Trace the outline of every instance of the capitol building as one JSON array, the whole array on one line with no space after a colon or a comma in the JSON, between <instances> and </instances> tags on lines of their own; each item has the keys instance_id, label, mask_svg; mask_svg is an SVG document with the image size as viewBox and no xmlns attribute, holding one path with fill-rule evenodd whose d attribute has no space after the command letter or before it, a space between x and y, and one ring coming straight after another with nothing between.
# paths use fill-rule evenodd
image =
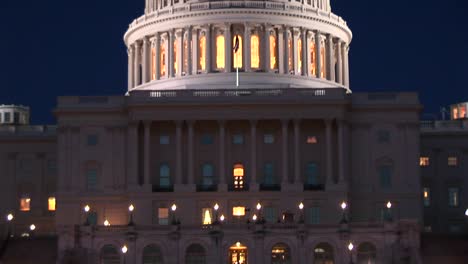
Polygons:
<instances>
[{"instance_id":1,"label":"capitol building","mask_svg":"<svg viewBox=\"0 0 468 264\"><path fill-rule=\"evenodd\" d=\"M435 134L447 128L446 124L426 123L422 131L420 120L421 104L415 92L352 92L349 80L349 50L353 35L345 20L332 12L330 0L269 1L177 0L146 0L144 14L132 21L123 38L128 49L128 88L119 96L59 96L54 112L58 126L29 126L29 108L17 106L0 106L0 167L8 181L0 187L0 211L15 214L14 232L18 235L54 235L58 236L57 263L142 264L319 264L422 263L420 255L420 233L425 231L463 230L463 218L438 219L426 204L431 197L447 198L446 194L438 195L445 185L421 176L421 167L428 167ZM464 202L454 184L449 187L449 196L460 211ZM459 119L459 127L447 127L468 136L468 122ZM422 134L427 146L420 149ZM444 152L438 151L439 158L446 159ZM466 152L460 151L460 162ZM427 214L431 221L423 221Z\"/></svg>"}]
</instances>

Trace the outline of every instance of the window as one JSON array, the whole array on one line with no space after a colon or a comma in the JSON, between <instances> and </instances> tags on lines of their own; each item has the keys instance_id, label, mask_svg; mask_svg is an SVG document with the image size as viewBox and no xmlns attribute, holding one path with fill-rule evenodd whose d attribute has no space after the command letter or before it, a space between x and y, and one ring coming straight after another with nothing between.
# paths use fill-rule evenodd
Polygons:
<instances>
[{"instance_id":1,"label":"window","mask_svg":"<svg viewBox=\"0 0 468 264\"><path fill-rule=\"evenodd\" d=\"M187 38L188 37L184 37L183 46L183 72L186 73L187 73L192 70L190 69L188 69L188 56L187 56L189 48L189 44ZM189 34L191 34L190 31Z\"/></svg>"},{"instance_id":2,"label":"window","mask_svg":"<svg viewBox=\"0 0 468 264\"><path fill-rule=\"evenodd\" d=\"M272 185L276 184L276 182L274 176L274 167L272 163L266 163L264 166L264 172L263 170L264 175L264 178L263 183L266 185Z\"/></svg>"},{"instance_id":3,"label":"window","mask_svg":"<svg viewBox=\"0 0 468 264\"><path fill-rule=\"evenodd\" d=\"M307 144L317 144L318 142L317 137L315 136L308 136L307 139Z\"/></svg>"},{"instance_id":4,"label":"window","mask_svg":"<svg viewBox=\"0 0 468 264\"><path fill-rule=\"evenodd\" d=\"M242 217L240 216L245 216L245 207L240 206L238 207L233 207L233 216Z\"/></svg>"},{"instance_id":5,"label":"window","mask_svg":"<svg viewBox=\"0 0 468 264\"><path fill-rule=\"evenodd\" d=\"M453 113L453 119L458 119L459 118L458 113L458 109L456 108L454 108L452 109Z\"/></svg>"},{"instance_id":6,"label":"window","mask_svg":"<svg viewBox=\"0 0 468 264\"><path fill-rule=\"evenodd\" d=\"M101 250L100 255L100 259L99 263L106 264L111 264L120 263L120 256L118 251L114 246L110 245L105 245Z\"/></svg>"},{"instance_id":7,"label":"window","mask_svg":"<svg viewBox=\"0 0 468 264\"><path fill-rule=\"evenodd\" d=\"M151 80L156 80L156 50L153 46L151 49Z\"/></svg>"},{"instance_id":8,"label":"window","mask_svg":"<svg viewBox=\"0 0 468 264\"><path fill-rule=\"evenodd\" d=\"M430 165L430 161L429 157L420 157L420 162L419 162L420 167L426 167Z\"/></svg>"},{"instance_id":9,"label":"window","mask_svg":"<svg viewBox=\"0 0 468 264\"><path fill-rule=\"evenodd\" d=\"M161 77L166 75L166 51L165 42L166 41L162 40L160 46L160 75Z\"/></svg>"},{"instance_id":10,"label":"window","mask_svg":"<svg viewBox=\"0 0 468 264\"><path fill-rule=\"evenodd\" d=\"M458 207L459 205L459 189L454 187L448 189L449 201L449 206L452 207Z\"/></svg>"},{"instance_id":11,"label":"window","mask_svg":"<svg viewBox=\"0 0 468 264\"><path fill-rule=\"evenodd\" d=\"M159 247L155 245L149 245L144 248L142 256L142 263L147 264L160 264L164 263L161 251Z\"/></svg>"},{"instance_id":12,"label":"window","mask_svg":"<svg viewBox=\"0 0 468 264\"><path fill-rule=\"evenodd\" d=\"M166 135L161 135L160 138L160 145L169 145L170 141L170 137Z\"/></svg>"},{"instance_id":13,"label":"window","mask_svg":"<svg viewBox=\"0 0 468 264\"><path fill-rule=\"evenodd\" d=\"M210 164L204 164L202 168L202 184L205 186L210 186L214 184L213 175L213 166Z\"/></svg>"},{"instance_id":14,"label":"window","mask_svg":"<svg viewBox=\"0 0 468 264\"><path fill-rule=\"evenodd\" d=\"M203 136L202 134L201 143L203 145L209 145L213 144L213 142L214 140L212 135L210 134L204 134Z\"/></svg>"},{"instance_id":15,"label":"window","mask_svg":"<svg viewBox=\"0 0 468 264\"><path fill-rule=\"evenodd\" d=\"M306 184L309 185L318 185L318 174L317 165L314 163L308 163L306 167Z\"/></svg>"},{"instance_id":16,"label":"window","mask_svg":"<svg viewBox=\"0 0 468 264\"><path fill-rule=\"evenodd\" d=\"M358 248L357 249L357 263L375 264L376 262L377 251L376 247L372 244L367 242L360 244Z\"/></svg>"},{"instance_id":17,"label":"window","mask_svg":"<svg viewBox=\"0 0 468 264\"><path fill-rule=\"evenodd\" d=\"M310 56L310 63L309 67L310 69L310 73L312 76L316 76L316 62L317 60L316 55L315 40L313 39L311 39L309 48Z\"/></svg>"},{"instance_id":18,"label":"window","mask_svg":"<svg viewBox=\"0 0 468 264\"><path fill-rule=\"evenodd\" d=\"M216 68L220 70L224 69L225 65L225 40L223 35L218 35L216 38Z\"/></svg>"},{"instance_id":19,"label":"window","mask_svg":"<svg viewBox=\"0 0 468 264\"><path fill-rule=\"evenodd\" d=\"M97 222L98 216L96 212L89 212L88 215L87 219L89 224L92 226L98 225L97 224Z\"/></svg>"},{"instance_id":20,"label":"window","mask_svg":"<svg viewBox=\"0 0 468 264\"><path fill-rule=\"evenodd\" d=\"M459 113L460 118L467 118L466 111L466 107L464 106L460 106L460 115Z\"/></svg>"},{"instance_id":21,"label":"window","mask_svg":"<svg viewBox=\"0 0 468 264\"><path fill-rule=\"evenodd\" d=\"M276 40L276 36L272 34L271 34L269 38L270 50L270 69L273 70L277 69L277 53Z\"/></svg>"},{"instance_id":22,"label":"window","mask_svg":"<svg viewBox=\"0 0 468 264\"><path fill-rule=\"evenodd\" d=\"M93 168L88 168L86 172L87 185L87 189L90 190L95 190L97 187L97 169Z\"/></svg>"},{"instance_id":23,"label":"window","mask_svg":"<svg viewBox=\"0 0 468 264\"><path fill-rule=\"evenodd\" d=\"M265 207L264 209L264 213L265 221L268 223L276 223L278 219L277 212L277 210L275 208L271 207Z\"/></svg>"},{"instance_id":24,"label":"window","mask_svg":"<svg viewBox=\"0 0 468 264\"><path fill-rule=\"evenodd\" d=\"M252 35L251 38L251 68L256 69L260 67L260 47L259 36L257 35Z\"/></svg>"},{"instance_id":25,"label":"window","mask_svg":"<svg viewBox=\"0 0 468 264\"><path fill-rule=\"evenodd\" d=\"M185 264L203 264L207 263L207 254L205 250L201 245L197 244L191 244L187 249L185 256L186 261Z\"/></svg>"},{"instance_id":26,"label":"window","mask_svg":"<svg viewBox=\"0 0 468 264\"><path fill-rule=\"evenodd\" d=\"M4 115L4 119L5 123L10 123L11 121L11 114L9 112L5 112Z\"/></svg>"},{"instance_id":27,"label":"window","mask_svg":"<svg viewBox=\"0 0 468 264\"><path fill-rule=\"evenodd\" d=\"M390 135L389 131L383 130L381 130L377 132L377 139L379 143L389 143L390 141Z\"/></svg>"},{"instance_id":28,"label":"window","mask_svg":"<svg viewBox=\"0 0 468 264\"><path fill-rule=\"evenodd\" d=\"M333 247L327 243L319 243L314 250L314 263L335 263L334 260L334 256Z\"/></svg>"},{"instance_id":29,"label":"window","mask_svg":"<svg viewBox=\"0 0 468 264\"><path fill-rule=\"evenodd\" d=\"M56 209L56 198L54 197L49 197L48 200L48 211L55 211Z\"/></svg>"},{"instance_id":30,"label":"window","mask_svg":"<svg viewBox=\"0 0 468 264\"><path fill-rule=\"evenodd\" d=\"M233 64L234 68L242 68L243 64L242 58L243 54L242 45L242 36L240 35L235 35L233 39Z\"/></svg>"},{"instance_id":31,"label":"window","mask_svg":"<svg viewBox=\"0 0 468 264\"><path fill-rule=\"evenodd\" d=\"M162 164L160 167L160 171L159 186L162 187L169 187L170 185L170 169L168 165L166 164Z\"/></svg>"},{"instance_id":32,"label":"window","mask_svg":"<svg viewBox=\"0 0 468 264\"><path fill-rule=\"evenodd\" d=\"M205 36L201 36L199 40L199 63L198 67L201 71L205 71L206 53L206 38Z\"/></svg>"},{"instance_id":33,"label":"window","mask_svg":"<svg viewBox=\"0 0 468 264\"><path fill-rule=\"evenodd\" d=\"M242 134L237 134L233 135L233 144L238 145L240 145L244 143L244 138Z\"/></svg>"},{"instance_id":34,"label":"window","mask_svg":"<svg viewBox=\"0 0 468 264\"><path fill-rule=\"evenodd\" d=\"M450 156L452 157L448 157L448 166L455 167L453 166L458 166L458 160L456 156Z\"/></svg>"},{"instance_id":35,"label":"window","mask_svg":"<svg viewBox=\"0 0 468 264\"><path fill-rule=\"evenodd\" d=\"M88 135L87 138L87 145L90 146L96 146L98 143L98 136L94 134L90 135Z\"/></svg>"},{"instance_id":36,"label":"window","mask_svg":"<svg viewBox=\"0 0 468 264\"><path fill-rule=\"evenodd\" d=\"M20 113L18 112L14 112L13 115L13 121L16 125L17 124L20 122Z\"/></svg>"},{"instance_id":37,"label":"window","mask_svg":"<svg viewBox=\"0 0 468 264\"><path fill-rule=\"evenodd\" d=\"M158 208L158 224L161 225L168 225L169 223L169 208Z\"/></svg>"},{"instance_id":38,"label":"window","mask_svg":"<svg viewBox=\"0 0 468 264\"><path fill-rule=\"evenodd\" d=\"M326 65L325 60L326 56L325 51L325 44L322 40L321 47L320 55L321 65L321 78L325 78L326 76Z\"/></svg>"},{"instance_id":39,"label":"window","mask_svg":"<svg viewBox=\"0 0 468 264\"><path fill-rule=\"evenodd\" d=\"M388 165L381 165L378 170L380 181L380 185L382 189L390 189L392 186L392 175L393 171L392 166Z\"/></svg>"},{"instance_id":40,"label":"window","mask_svg":"<svg viewBox=\"0 0 468 264\"><path fill-rule=\"evenodd\" d=\"M425 187L424 189L423 187L423 203L425 207L429 207L430 205L430 188Z\"/></svg>"},{"instance_id":41,"label":"window","mask_svg":"<svg viewBox=\"0 0 468 264\"><path fill-rule=\"evenodd\" d=\"M177 54L179 51L177 49L177 39L174 38L173 47L173 60L174 64L173 65L174 69L172 70L174 70L174 74L178 74L179 64L180 63L177 58Z\"/></svg>"},{"instance_id":42,"label":"window","mask_svg":"<svg viewBox=\"0 0 468 264\"><path fill-rule=\"evenodd\" d=\"M306 209L306 220L307 224L320 224L320 207L312 207Z\"/></svg>"},{"instance_id":43,"label":"window","mask_svg":"<svg viewBox=\"0 0 468 264\"><path fill-rule=\"evenodd\" d=\"M302 40L300 36L297 42L297 53L298 63L297 61L298 67L298 72L301 73L302 71Z\"/></svg>"},{"instance_id":44,"label":"window","mask_svg":"<svg viewBox=\"0 0 468 264\"><path fill-rule=\"evenodd\" d=\"M264 143L267 144L273 144L274 142L274 135L272 134L265 134L264 137Z\"/></svg>"},{"instance_id":45,"label":"window","mask_svg":"<svg viewBox=\"0 0 468 264\"><path fill-rule=\"evenodd\" d=\"M287 73L289 73L294 70L293 63L293 48L291 36L288 36L288 66Z\"/></svg>"},{"instance_id":46,"label":"window","mask_svg":"<svg viewBox=\"0 0 468 264\"><path fill-rule=\"evenodd\" d=\"M244 188L244 166L241 164L236 164L233 169L234 185L234 189L239 190Z\"/></svg>"},{"instance_id":47,"label":"window","mask_svg":"<svg viewBox=\"0 0 468 264\"><path fill-rule=\"evenodd\" d=\"M25 197L20 199L20 211L21 211L25 212L30 211L31 207L30 208L31 199L29 197Z\"/></svg>"},{"instance_id":48,"label":"window","mask_svg":"<svg viewBox=\"0 0 468 264\"><path fill-rule=\"evenodd\" d=\"M203 208L202 213L202 219L203 225L208 225L212 224L213 216L212 212L213 213L211 208Z\"/></svg>"}]
</instances>

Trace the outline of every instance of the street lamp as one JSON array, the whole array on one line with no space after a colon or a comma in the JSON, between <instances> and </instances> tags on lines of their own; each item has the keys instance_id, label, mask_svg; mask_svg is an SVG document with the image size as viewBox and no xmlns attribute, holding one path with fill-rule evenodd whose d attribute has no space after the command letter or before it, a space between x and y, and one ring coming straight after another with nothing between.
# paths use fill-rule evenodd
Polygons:
<instances>
[{"instance_id":1,"label":"street lamp","mask_svg":"<svg viewBox=\"0 0 468 264\"><path fill-rule=\"evenodd\" d=\"M393 221L392 213L391 212L392 204L389 200L386 205L387 209L387 220L389 221Z\"/></svg>"},{"instance_id":2,"label":"street lamp","mask_svg":"<svg viewBox=\"0 0 468 264\"><path fill-rule=\"evenodd\" d=\"M220 207L219 206L217 202L214 206L215 214L215 219L214 223L217 224L218 224L218 211Z\"/></svg>"},{"instance_id":3,"label":"street lamp","mask_svg":"<svg viewBox=\"0 0 468 264\"><path fill-rule=\"evenodd\" d=\"M260 202L258 203L257 203L256 207L258 214L258 216L260 223L264 223L264 219L261 212L262 206Z\"/></svg>"},{"instance_id":4,"label":"street lamp","mask_svg":"<svg viewBox=\"0 0 468 264\"><path fill-rule=\"evenodd\" d=\"M11 213L7 215L7 221L10 222L14 219L13 213L12 215Z\"/></svg>"},{"instance_id":5,"label":"street lamp","mask_svg":"<svg viewBox=\"0 0 468 264\"><path fill-rule=\"evenodd\" d=\"M341 204L342 214L342 218L341 223L344 224L342 223L347 223L348 221L346 215L346 210L348 205L347 204L344 200Z\"/></svg>"},{"instance_id":6,"label":"street lamp","mask_svg":"<svg viewBox=\"0 0 468 264\"><path fill-rule=\"evenodd\" d=\"M222 214L220 217L220 221L223 222L224 222L225 218L226 217Z\"/></svg>"},{"instance_id":7,"label":"street lamp","mask_svg":"<svg viewBox=\"0 0 468 264\"><path fill-rule=\"evenodd\" d=\"M126 263L126 254L128 251L128 247L125 245L124 244L122 248L121 249L122 254L123 252L123 256L124 264Z\"/></svg>"},{"instance_id":8,"label":"street lamp","mask_svg":"<svg viewBox=\"0 0 468 264\"><path fill-rule=\"evenodd\" d=\"M105 226L107 227L110 226L110 222L106 219L105 218L104 225Z\"/></svg>"},{"instance_id":9,"label":"street lamp","mask_svg":"<svg viewBox=\"0 0 468 264\"><path fill-rule=\"evenodd\" d=\"M30 230L33 231L35 231L36 227L34 224L31 224L30 226Z\"/></svg>"},{"instance_id":10,"label":"street lamp","mask_svg":"<svg viewBox=\"0 0 468 264\"><path fill-rule=\"evenodd\" d=\"M301 202L298 206L300 210L300 218L299 222L302 223L304 223L304 213L303 215L304 204Z\"/></svg>"},{"instance_id":11,"label":"street lamp","mask_svg":"<svg viewBox=\"0 0 468 264\"><path fill-rule=\"evenodd\" d=\"M466 209L465 213L465 217L466 215L468 218L468 209Z\"/></svg>"},{"instance_id":12,"label":"street lamp","mask_svg":"<svg viewBox=\"0 0 468 264\"><path fill-rule=\"evenodd\" d=\"M130 215L129 226L133 226L134 225L133 218L133 211L135 210L135 206L134 208L133 204L130 204L130 206L128 208Z\"/></svg>"},{"instance_id":13,"label":"street lamp","mask_svg":"<svg viewBox=\"0 0 468 264\"><path fill-rule=\"evenodd\" d=\"M174 204L171 206L172 214L172 224L175 225L177 224L176 218L176 214L177 206L178 205Z\"/></svg>"},{"instance_id":14,"label":"street lamp","mask_svg":"<svg viewBox=\"0 0 468 264\"><path fill-rule=\"evenodd\" d=\"M350 258L350 264L353 264L352 255L352 251L354 248L354 246L352 242L351 241L348 245L348 247Z\"/></svg>"},{"instance_id":15,"label":"street lamp","mask_svg":"<svg viewBox=\"0 0 468 264\"><path fill-rule=\"evenodd\" d=\"M84 209L85 215L85 219L86 217L84 225L87 226L89 226L90 225L89 220L89 213L90 209L91 209L89 205L85 205Z\"/></svg>"}]
</instances>

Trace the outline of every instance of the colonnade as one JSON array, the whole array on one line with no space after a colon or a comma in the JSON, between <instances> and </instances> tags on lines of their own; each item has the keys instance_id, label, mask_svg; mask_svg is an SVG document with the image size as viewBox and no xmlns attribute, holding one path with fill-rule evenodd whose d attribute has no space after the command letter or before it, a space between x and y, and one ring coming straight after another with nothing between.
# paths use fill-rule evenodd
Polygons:
<instances>
[{"instance_id":1,"label":"colonnade","mask_svg":"<svg viewBox=\"0 0 468 264\"><path fill-rule=\"evenodd\" d=\"M196 121L192 120L185 121L175 121L176 175L172 182L176 185L188 184L192 185L196 184L194 163L194 143L195 131L194 126ZM345 154L344 143L347 131L345 122L340 120L336 121L336 137L337 146L334 150L334 120L324 119L325 137L326 176L325 185L328 187L335 184L340 184L345 182ZM301 169L301 122L307 121L285 119L281 121L281 151L282 155L281 164L281 185L291 184L288 174L290 174L288 162L294 161L294 176L292 184L303 185ZM139 141L138 134L139 123L134 123L128 126L128 147L129 151L128 164L129 172L127 181L129 185L138 185L138 160L143 160L143 172L144 184L148 185L152 185L151 158L151 127L153 122L146 120L143 124L143 151L138 151ZM227 184L231 184L231 179L226 177L230 175L226 170L226 155L225 151L226 147L226 121L218 120L218 131L219 141L217 146L219 153L218 167L219 169L218 184L222 185ZM248 172L250 176L250 186L257 186L257 137L258 129L257 120L250 120L250 158L251 168ZM186 124L187 148L186 154L182 151L184 123ZM293 125L293 147L288 144L290 121ZM183 182L183 173L182 164L184 161L187 165L187 179L186 183ZM338 176L336 181L334 175L333 167L339 167L337 172ZM293 160L288 154L291 146L293 149ZM139 157L137 153L143 153L144 157ZM335 165L335 152L337 159L337 165Z\"/></svg>"},{"instance_id":2,"label":"colonnade","mask_svg":"<svg viewBox=\"0 0 468 264\"><path fill-rule=\"evenodd\" d=\"M349 87L348 44L336 37L321 31L281 25L244 23L240 24L223 23L225 24L212 24L179 28L153 34L140 39L129 45L128 52L128 90L140 85L159 80L200 74L224 72L228 73L237 69L242 72L268 72L280 74L297 75L323 79ZM232 50L237 45L238 51Z\"/></svg>"}]
</instances>

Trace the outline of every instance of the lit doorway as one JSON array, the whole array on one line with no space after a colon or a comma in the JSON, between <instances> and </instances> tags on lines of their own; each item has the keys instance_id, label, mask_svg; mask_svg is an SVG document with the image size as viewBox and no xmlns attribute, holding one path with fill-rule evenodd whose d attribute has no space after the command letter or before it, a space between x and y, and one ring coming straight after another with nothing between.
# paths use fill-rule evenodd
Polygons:
<instances>
[{"instance_id":1,"label":"lit doorway","mask_svg":"<svg viewBox=\"0 0 468 264\"><path fill-rule=\"evenodd\" d=\"M238 242L229 248L229 264L247 264L247 258L248 256L247 247L239 242Z\"/></svg>"},{"instance_id":2,"label":"lit doorway","mask_svg":"<svg viewBox=\"0 0 468 264\"><path fill-rule=\"evenodd\" d=\"M290 251L288 246L282 243L278 244L276 244L272 249L271 264L290 264L291 262Z\"/></svg>"}]
</instances>

